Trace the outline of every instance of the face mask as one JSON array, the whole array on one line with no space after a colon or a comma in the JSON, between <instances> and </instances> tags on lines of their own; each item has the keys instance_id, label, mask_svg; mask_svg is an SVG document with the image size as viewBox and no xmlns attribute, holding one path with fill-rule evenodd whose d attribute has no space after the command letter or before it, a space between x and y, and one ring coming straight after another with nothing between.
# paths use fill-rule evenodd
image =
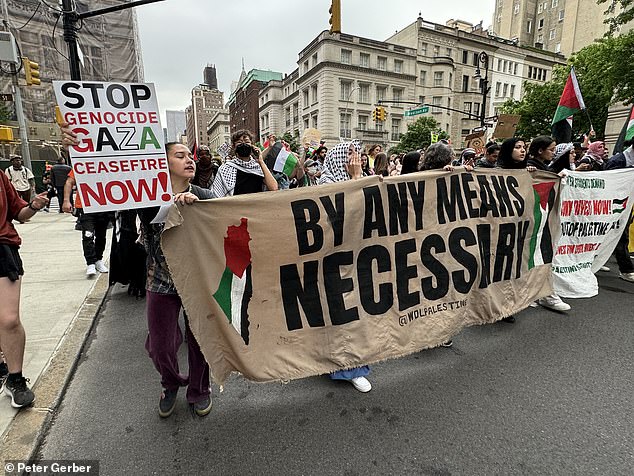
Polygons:
<instances>
[{"instance_id":1,"label":"face mask","mask_svg":"<svg viewBox=\"0 0 634 476\"><path fill-rule=\"evenodd\" d=\"M237 155L244 158L249 157L252 151L252 147L250 144L242 143L241 143L236 146L235 150Z\"/></svg>"}]
</instances>

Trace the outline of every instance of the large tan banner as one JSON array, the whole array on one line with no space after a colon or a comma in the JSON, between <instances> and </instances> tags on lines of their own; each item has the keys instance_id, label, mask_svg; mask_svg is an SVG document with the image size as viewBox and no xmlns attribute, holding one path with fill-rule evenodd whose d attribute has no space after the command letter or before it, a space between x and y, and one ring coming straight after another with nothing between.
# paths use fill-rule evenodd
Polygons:
<instances>
[{"instance_id":1,"label":"large tan banner","mask_svg":"<svg viewBox=\"0 0 634 476\"><path fill-rule=\"evenodd\" d=\"M460 168L454 172L433 171L388 178L371 177L331 185L210 200L172 209L162 238L163 250L192 327L211 368L215 382L222 383L233 370L255 381L296 379L402 356L445 342L466 326L493 322L524 309L533 301L552 292L550 263L553 255L553 231L559 230L558 205L559 179L552 174L505 170L486 170L469 173Z\"/></svg>"}]
</instances>

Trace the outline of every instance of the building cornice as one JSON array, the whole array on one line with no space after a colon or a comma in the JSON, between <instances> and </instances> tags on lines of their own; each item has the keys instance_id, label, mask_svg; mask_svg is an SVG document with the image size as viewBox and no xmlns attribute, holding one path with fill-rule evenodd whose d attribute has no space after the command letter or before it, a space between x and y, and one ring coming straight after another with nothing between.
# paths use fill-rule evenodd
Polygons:
<instances>
[{"instance_id":1,"label":"building cornice","mask_svg":"<svg viewBox=\"0 0 634 476\"><path fill-rule=\"evenodd\" d=\"M313 76L325 68L330 68L337 69L354 73L364 73L376 75L377 73L382 77L392 78L407 81L416 81L417 76L408 74L398 73L370 68L366 68L354 65L349 65L331 61L325 61L319 63L302 76L297 81L298 86L312 80Z\"/></svg>"}]
</instances>

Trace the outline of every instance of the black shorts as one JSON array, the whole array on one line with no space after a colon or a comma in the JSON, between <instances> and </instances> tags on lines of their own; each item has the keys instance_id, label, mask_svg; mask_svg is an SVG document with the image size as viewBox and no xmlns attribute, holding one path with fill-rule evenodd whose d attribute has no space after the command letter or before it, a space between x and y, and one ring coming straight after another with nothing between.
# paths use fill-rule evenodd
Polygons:
<instances>
[{"instance_id":1,"label":"black shorts","mask_svg":"<svg viewBox=\"0 0 634 476\"><path fill-rule=\"evenodd\" d=\"M18 246L4 244L0 244L0 278L7 277L12 281L17 281L24 273L23 265L18 250Z\"/></svg>"}]
</instances>

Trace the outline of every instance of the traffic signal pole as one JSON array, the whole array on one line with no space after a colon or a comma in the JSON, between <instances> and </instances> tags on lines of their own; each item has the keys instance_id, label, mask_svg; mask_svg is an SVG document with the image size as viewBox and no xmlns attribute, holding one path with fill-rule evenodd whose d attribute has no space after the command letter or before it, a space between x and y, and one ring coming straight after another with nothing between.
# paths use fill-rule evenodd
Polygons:
<instances>
[{"instance_id":1,"label":"traffic signal pole","mask_svg":"<svg viewBox=\"0 0 634 476\"><path fill-rule=\"evenodd\" d=\"M31 158L28 140L27 125L26 118L24 114L22 98L21 97L21 91L18 82L18 71L15 64L11 63L12 83L16 114L19 128L19 135L21 144L22 158L25 166L32 171L32 167Z\"/></svg>"},{"instance_id":2,"label":"traffic signal pole","mask_svg":"<svg viewBox=\"0 0 634 476\"><path fill-rule=\"evenodd\" d=\"M147 4L159 2L165 0L139 0L130 2L116 6L104 8L92 11L79 13L73 9L74 0L62 0L63 29L64 33L64 40L68 46L70 74L72 80L81 81L81 74L79 56L79 48L77 42L77 22L84 19Z\"/></svg>"}]
</instances>

